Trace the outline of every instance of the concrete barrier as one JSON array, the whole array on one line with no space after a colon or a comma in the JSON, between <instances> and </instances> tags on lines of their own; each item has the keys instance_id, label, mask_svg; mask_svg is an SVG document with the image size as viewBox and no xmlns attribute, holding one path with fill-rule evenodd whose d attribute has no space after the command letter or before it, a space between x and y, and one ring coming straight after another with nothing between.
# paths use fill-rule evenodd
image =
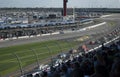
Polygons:
<instances>
[{"instance_id":1,"label":"concrete barrier","mask_svg":"<svg viewBox=\"0 0 120 77\"><path fill-rule=\"evenodd\" d=\"M103 22L92 26L86 27L79 30L77 31L86 31L84 30L95 28L106 24L106 22Z\"/></svg>"},{"instance_id":2,"label":"concrete barrier","mask_svg":"<svg viewBox=\"0 0 120 77\"><path fill-rule=\"evenodd\" d=\"M113 16L111 15L103 15L99 18L103 18Z\"/></svg>"}]
</instances>

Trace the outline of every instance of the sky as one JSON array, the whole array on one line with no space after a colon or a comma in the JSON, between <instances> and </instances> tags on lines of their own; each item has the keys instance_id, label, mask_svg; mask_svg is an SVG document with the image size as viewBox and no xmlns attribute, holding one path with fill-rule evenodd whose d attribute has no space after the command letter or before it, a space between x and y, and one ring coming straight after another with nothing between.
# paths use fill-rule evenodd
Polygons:
<instances>
[{"instance_id":1,"label":"sky","mask_svg":"<svg viewBox=\"0 0 120 77\"><path fill-rule=\"evenodd\" d=\"M49 7L62 7L63 5L63 0L0 0L0 7L46 7L44 8ZM87 7L92 8L97 7L98 8L102 7L100 8L120 8L120 0L68 0L68 7L83 8Z\"/></svg>"}]
</instances>

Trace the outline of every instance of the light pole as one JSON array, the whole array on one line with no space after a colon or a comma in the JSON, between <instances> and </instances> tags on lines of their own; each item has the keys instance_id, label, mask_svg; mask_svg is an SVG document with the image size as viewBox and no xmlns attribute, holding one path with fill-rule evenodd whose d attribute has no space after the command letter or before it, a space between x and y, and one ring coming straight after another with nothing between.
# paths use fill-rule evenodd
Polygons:
<instances>
[{"instance_id":1,"label":"light pole","mask_svg":"<svg viewBox=\"0 0 120 77\"><path fill-rule=\"evenodd\" d=\"M34 54L35 57L37 62L38 68L40 67L39 62L38 56L35 50L34 49L30 49Z\"/></svg>"},{"instance_id":2,"label":"light pole","mask_svg":"<svg viewBox=\"0 0 120 77\"><path fill-rule=\"evenodd\" d=\"M20 68L21 76L24 75L23 68L22 67L22 63L19 57L16 53L14 53L12 54L16 57Z\"/></svg>"}]
</instances>

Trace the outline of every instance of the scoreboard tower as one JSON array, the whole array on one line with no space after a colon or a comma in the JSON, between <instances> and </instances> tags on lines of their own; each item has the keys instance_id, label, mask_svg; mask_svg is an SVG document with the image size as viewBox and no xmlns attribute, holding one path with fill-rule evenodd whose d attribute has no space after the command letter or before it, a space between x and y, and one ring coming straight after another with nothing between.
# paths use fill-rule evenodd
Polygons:
<instances>
[{"instance_id":1,"label":"scoreboard tower","mask_svg":"<svg viewBox=\"0 0 120 77\"><path fill-rule=\"evenodd\" d=\"M67 4L68 0L63 0L63 16L66 16L67 14Z\"/></svg>"}]
</instances>

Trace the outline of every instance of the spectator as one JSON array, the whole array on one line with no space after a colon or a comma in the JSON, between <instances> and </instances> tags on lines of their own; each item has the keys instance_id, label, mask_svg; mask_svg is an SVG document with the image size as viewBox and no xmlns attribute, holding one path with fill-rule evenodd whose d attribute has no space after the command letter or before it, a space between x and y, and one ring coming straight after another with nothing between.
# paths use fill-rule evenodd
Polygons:
<instances>
[{"instance_id":1,"label":"spectator","mask_svg":"<svg viewBox=\"0 0 120 77\"><path fill-rule=\"evenodd\" d=\"M81 64L81 68L84 73L84 75L88 75L89 76L94 73L94 71L93 67L94 69L93 65L89 59L84 60Z\"/></svg>"},{"instance_id":2,"label":"spectator","mask_svg":"<svg viewBox=\"0 0 120 77\"><path fill-rule=\"evenodd\" d=\"M46 71L43 71L43 73L42 77L48 77L48 75Z\"/></svg>"},{"instance_id":3,"label":"spectator","mask_svg":"<svg viewBox=\"0 0 120 77\"><path fill-rule=\"evenodd\" d=\"M61 69L62 69L61 75L63 76L61 77L70 77L70 74L68 73L68 69L64 64Z\"/></svg>"},{"instance_id":4,"label":"spectator","mask_svg":"<svg viewBox=\"0 0 120 77\"><path fill-rule=\"evenodd\" d=\"M120 77L120 60L118 61L116 61L113 65L110 73L110 77Z\"/></svg>"},{"instance_id":5,"label":"spectator","mask_svg":"<svg viewBox=\"0 0 120 77\"><path fill-rule=\"evenodd\" d=\"M80 68L80 66L78 62L77 61L74 65L74 69L72 73L71 77L84 77L84 73L83 72Z\"/></svg>"},{"instance_id":6,"label":"spectator","mask_svg":"<svg viewBox=\"0 0 120 77\"><path fill-rule=\"evenodd\" d=\"M90 77L109 77L107 69L104 65L97 64L95 68L95 73Z\"/></svg>"}]
</instances>

